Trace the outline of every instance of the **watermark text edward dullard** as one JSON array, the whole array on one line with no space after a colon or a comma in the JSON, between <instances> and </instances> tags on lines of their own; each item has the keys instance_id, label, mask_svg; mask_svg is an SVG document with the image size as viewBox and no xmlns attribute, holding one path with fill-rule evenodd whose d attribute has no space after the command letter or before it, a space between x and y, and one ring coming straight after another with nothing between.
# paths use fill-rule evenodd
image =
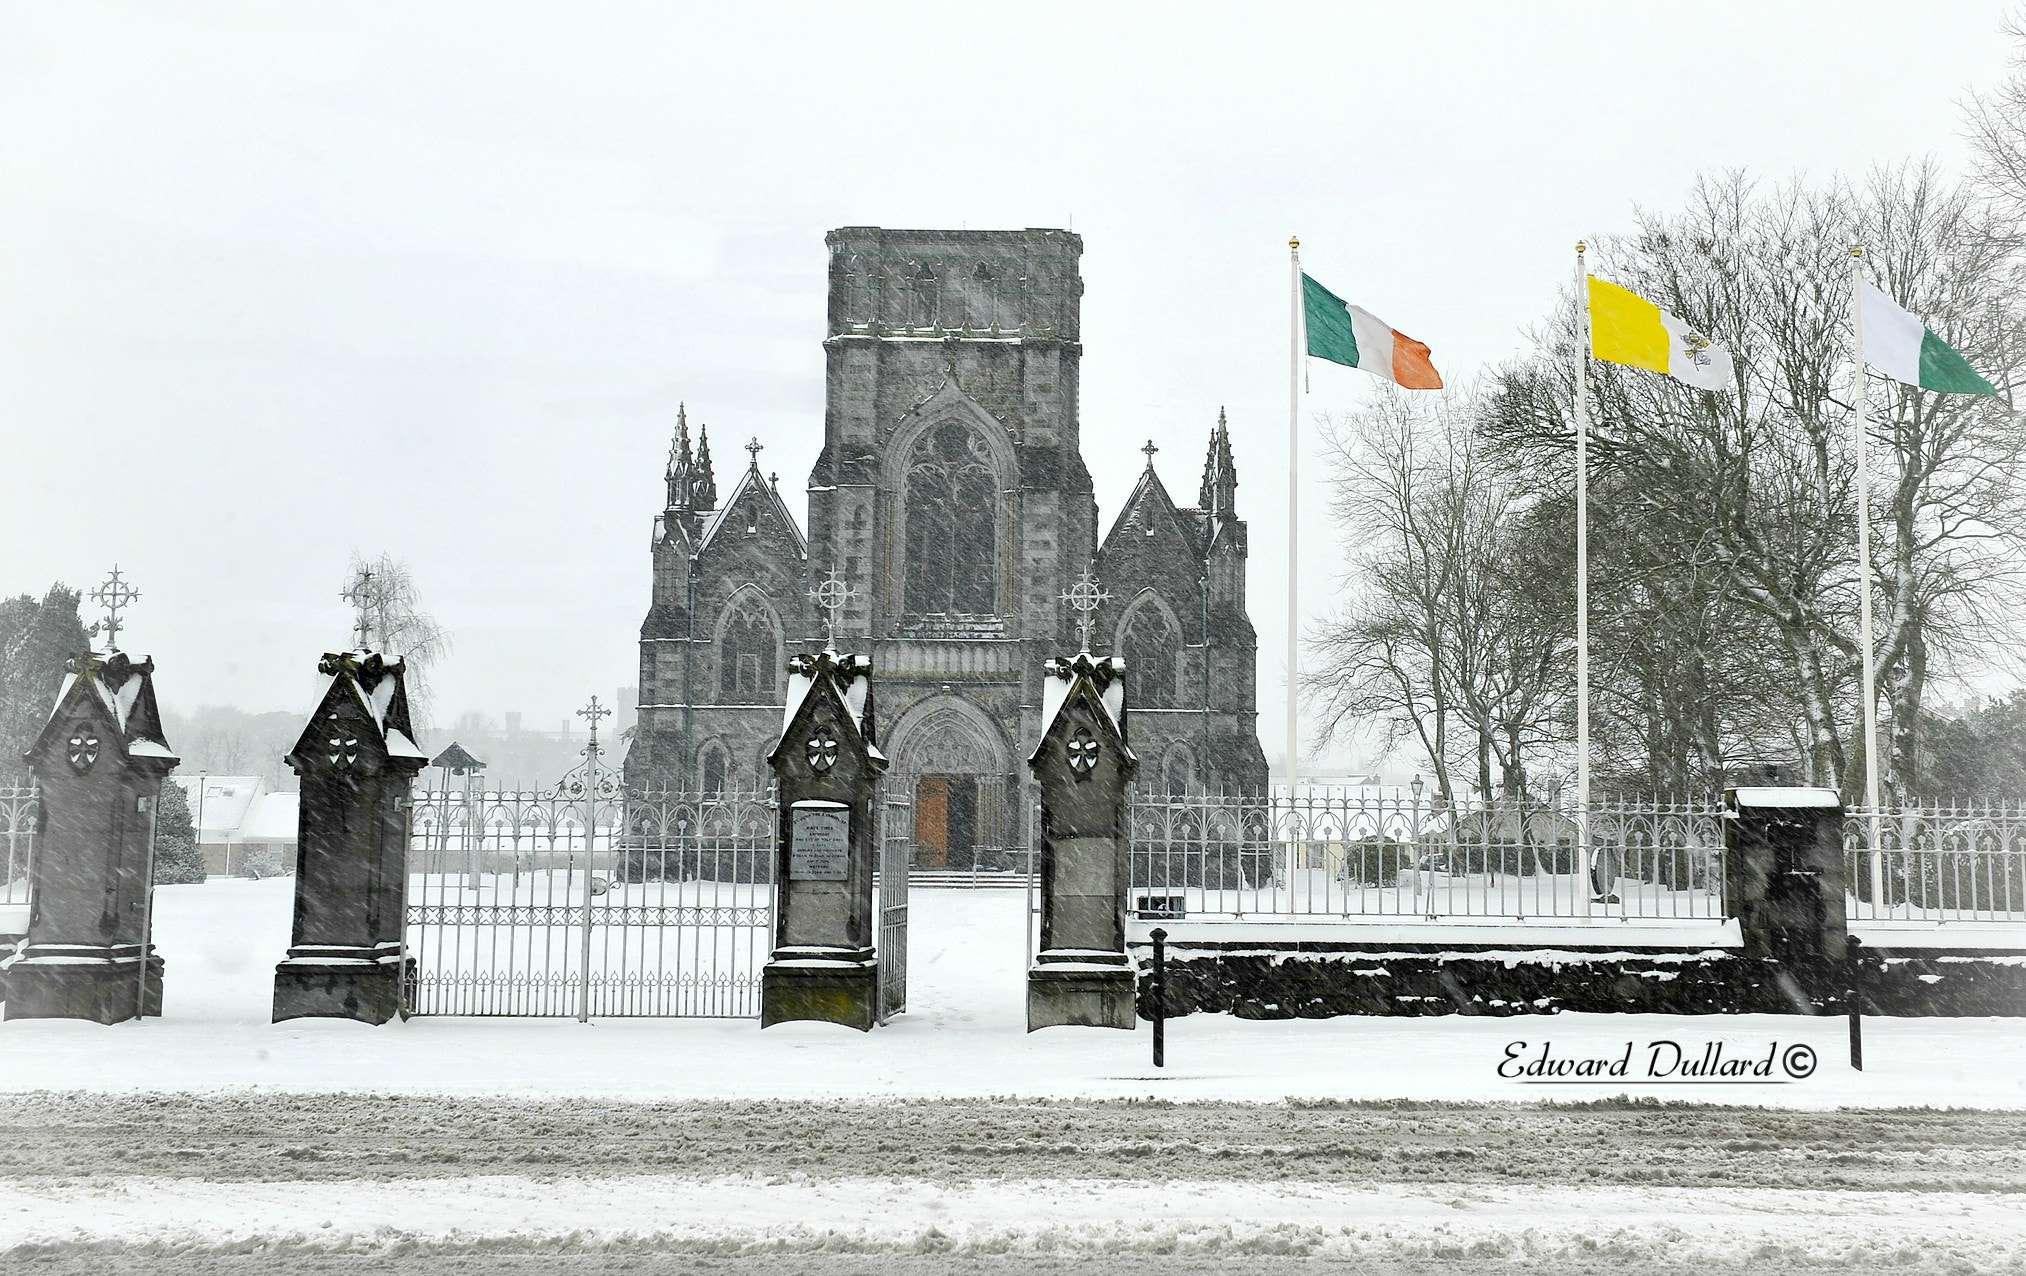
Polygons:
<instances>
[{"instance_id":1,"label":"watermark text edward dullard","mask_svg":"<svg viewBox=\"0 0 2026 1276\"><path fill-rule=\"evenodd\" d=\"M1742 1047L1716 1039L1686 1042L1669 1039L1655 1039L1642 1042L1626 1041L1621 1048L1597 1052L1573 1052L1555 1047L1552 1042L1510 1041L1496 1069L1501 1078L1532 1084L1578 1084L1608 1081L1656 1084L1783 1084L1810 1077L1818 1066L1814 1048L1806 1044L1774 1041Z\"/></svg>"}]
</instances>

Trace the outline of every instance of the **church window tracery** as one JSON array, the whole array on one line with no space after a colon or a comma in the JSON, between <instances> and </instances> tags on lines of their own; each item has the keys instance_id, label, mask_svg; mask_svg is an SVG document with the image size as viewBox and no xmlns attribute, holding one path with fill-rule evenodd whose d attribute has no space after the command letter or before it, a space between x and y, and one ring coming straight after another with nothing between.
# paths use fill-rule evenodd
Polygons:
<instances>
[{"instance_id":1,"label":"church window tracery","mask_svg":"<svg viewBox=\"0 0 2026 1276\"><path fill-rule=\"evenodd\" d=\"M1128 616L1120 643L1120 651L1126 663L1128 703L1150 708L1171 708L1179 706L1180 642L1174 625L1159 607L1143 606Z\"/></svg>"},{"instance_id":2,"label":"church window tracery","mask_svg":"<svg viewBox=\"0 0 2026 1276\"><path fill-rule=\"evenodd\" d=\"M776 694L777 641L772 619L751 595L742 595L736 599L720 631L720 699L734 703L769 703Z\"/></svg>"},{"instance_id":3,"label":"church window tracery","mask_svg":"<svg viewBox=\"0 0 2026 1276\"><path fill-rule=\"evenodd\" d=\"M904 607L910 615L949 614L982 616L996 614L995 590L997 505L992 465L983 440L972 430L953 420L927 430L914 446L906 472L906 569Z\"/></svg>"}]
</instances>

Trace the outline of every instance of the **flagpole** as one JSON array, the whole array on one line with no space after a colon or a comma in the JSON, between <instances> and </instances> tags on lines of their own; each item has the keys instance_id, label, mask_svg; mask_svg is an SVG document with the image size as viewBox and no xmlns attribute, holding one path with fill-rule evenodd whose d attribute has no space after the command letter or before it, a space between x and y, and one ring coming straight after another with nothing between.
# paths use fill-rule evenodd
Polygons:
<instances>
[{"instance_id":1,"label":"flagpole","mask_svg":"<svg viewBox=\"0 0 2026 1276\"><path fill-rule=\"evenodd\" d=\"M1588 377L1590 330L1585 261L1586 243L1578 241L1575 280L1578 313L1577 372L1574 431L1575 437L1576 542L1575 589L1576 631L1576 796L1577 886L1584 900L1583 913L1588 916L1594 896L1590 835L1591 772L1590 767L1590 693L1588 587L1588 482L1587 477Z\"/></svg>"},{"instance_id":2,"label":"flagpole","mask_svg":"<svg viewBox=\"0 0 2026 1276\"><path fill-rule=\"evenodd\" d=\"M1853 246L1850 252L1855 414L1856 486L1862 699L1863 746L1866 772L1866 804L1869 809L1870 851L1869 870L1874 917L1883 904L1878 736L1872 606L1872 572L1870 552L1868 458L1868 382L1860 285L1862 278L1862 246Z\"/></svg>"},{"instance_id":3,"label":"flagpole","mask_svg":"<svg viewBox=\"0 0 2026 1276\"><path fill-rule=\"evenodd\" d=\"M1295 855L1293 821L1299 772L1298 685L1299 612L1298 607L1298 500L1300 377L1303 349L1302 280L1298 237L1291 236L1288 244L1290 251L1290 372L1289 395L1287 620L1286 769L1290 814L1287 875L1287 908L1293 910Z\"/></svg>"}]
</instances>

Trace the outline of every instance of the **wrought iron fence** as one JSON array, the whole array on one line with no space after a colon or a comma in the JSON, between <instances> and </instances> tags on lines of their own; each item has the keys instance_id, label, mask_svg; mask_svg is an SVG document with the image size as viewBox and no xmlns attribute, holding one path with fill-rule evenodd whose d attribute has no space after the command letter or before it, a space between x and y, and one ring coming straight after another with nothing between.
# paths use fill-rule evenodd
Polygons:
<instances>
[{"instance_id":1,"label":"wrought iron fence","mask_svg":"<svg viewBox=\"0 0 2026 1276\"><path fill-rule=\"evenodd\" d=\"M2026 922L2026 807L1997 803L1933 804L1886 809L1849 808L1845 813L1843 835L1850 918L1863 921Z\"/></svg>"},{"instance_id":2,"label":"wrought iron fence","mask_svg":"<svg viewBox=\"0 0 2026 1276\"><path fill-rule=\"evenodd\" d=\"M34 783L0 783L0 873L0 905L25 905L30 901L31 874L39 811L39 795ZM0 920L0 930L10 929L5 920Z\"/></svg>"},{"instance_id":3,"label":"wrought iron fence","mask_svg":"<svg viewBox=\"0 0 2026 1276\"><path fill-rule=\"evenodd\" d=\"M749 1016L758 1014L759 979L771 944L776 807L769 792L726 792L707 796L625 792L609 772L542 792L418 791L414 798L409 865L408 948L413 967L410 1009L424 1014L595 1016Z\"/></svg>"},{"instance_id":4,"label":"wrought iron fence","mask_svg":"<svg viewBox=\"0 0 2026 1276\"><path fill-rule=\"evenodd\" d=\"M1309 791L1294 796L1134 795L1129 806L1134 907L1144 915L1180 916L1409 917L1552 917L1719 918L1724 910L1721 809L1713 802L1611 801L1592 803L1587 820L1567 806L1534 801L1444 802L1406 793L1360 789Z\"/></svg>"}]
</instances>

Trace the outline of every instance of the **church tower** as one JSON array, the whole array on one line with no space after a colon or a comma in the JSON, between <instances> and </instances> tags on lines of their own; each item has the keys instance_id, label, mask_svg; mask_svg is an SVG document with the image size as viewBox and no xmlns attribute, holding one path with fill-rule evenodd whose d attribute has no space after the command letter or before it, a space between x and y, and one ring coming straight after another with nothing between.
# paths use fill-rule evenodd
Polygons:
<instances>
[{"instance_id":1,"label":"church tower","mask_svg":"<svg viewBox=\"0 0 2026 1276\"><path fill-rule=\"evenodd\" d=\"M1067 231L906 231L852 226L831 233L825 446L810 476L811 572L835 570L860 591L844 614L843 636L871 646L881 698L890 785L914 794L925 864L934 864L938 842L957 854L1018 843L1023 742L1038 734L1042 661L1061 652L1075 625L1057 595L1093 560L1096 520L1092 483L1080 452L1078 409L1081 239Z\"/></svg>"}]
</instances>

